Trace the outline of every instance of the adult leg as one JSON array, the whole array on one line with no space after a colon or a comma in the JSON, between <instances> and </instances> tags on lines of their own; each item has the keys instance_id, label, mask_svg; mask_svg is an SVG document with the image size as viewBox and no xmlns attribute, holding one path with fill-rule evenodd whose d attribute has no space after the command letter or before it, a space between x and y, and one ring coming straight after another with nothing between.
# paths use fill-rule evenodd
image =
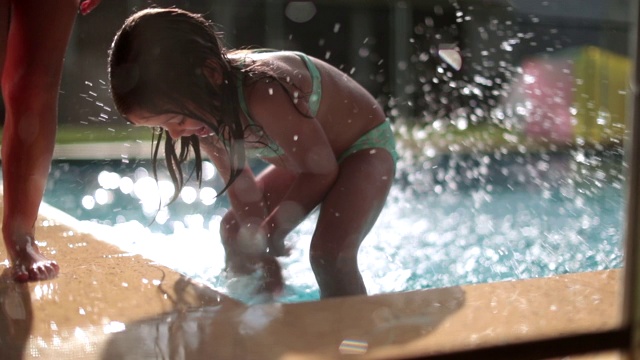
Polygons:
<instances>
[{"instance_id":1,"label":"adult leg","mask_svg":"<svg viewBox=\"0 0 640 360\"><path fill-rule=\"evenodd\" d=\"M2 72L4 65L6 54L7 42L8 34L10 23L10 12L11 4L10 0L0 0L0 80L2 77Z\"/></svg>"},{"instance_id":2,"label":"adult leg","mask_svg":"<svg viewBox=\"0 0 640 360\"><path fill-rule=\"evenodd\" d=\"M371 154L371 149L364 149L353 154L341 161L338 179L322 203L316 229L312 238L310 253L310 262L320 288L321 297L327 297L366 294L366 289L357 264L357 257L360 244L371 229L382 210L394 178L395 167L391 154L381 149Z\"/></svg>"},{"instance_id":3,"label":"adult leg","mask_svg":"<svg viewBox=\"0 0 640 360\"><path fill-rule=\"evenodd\" d=\"M35 223L50 167L57 124L57 103L64 56L78 8L78 0L49 1L31 0L17 0L12 3L11 22L7 45L7 52L2 79L2 88L6 109L2 151L2 162L4 182L4 211L2 231L6 248L13 263L14 276L18 281L39 280L55 277L58 272L58 265L41 254L35 241Z\"/></svg>"}]
</instances>

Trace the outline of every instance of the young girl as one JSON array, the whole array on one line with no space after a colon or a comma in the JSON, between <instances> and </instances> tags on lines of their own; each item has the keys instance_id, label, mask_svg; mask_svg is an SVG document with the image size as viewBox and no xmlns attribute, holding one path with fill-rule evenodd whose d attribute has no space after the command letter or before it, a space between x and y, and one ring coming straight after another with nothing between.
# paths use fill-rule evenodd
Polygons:
<instances>
[{"instance_id":1,"label":"young girl","mask_svg":"<svg viewBox=\"0 0 640 360\"><path fill-rule=\"evenodd\" d=\"M265 289L275 292L282 289L282 277L276 257L288 255L284 238L320 204L318 221L311 241L310 260L322 297L367 294L358 268L357 255L361 243L375 222L384 204L394 177L397 155L392 131L379 104L365 89L339 70L320 60L293 51L232 51L224 48L221 39L212 24L199 15L176 9L147 9L132 15L116 35L110 52L109 67L112 95L118 111L132 124L160 129L158 144L164 133L167 164L178 193L183 185L182 164L188 159L189 148L195 152L197 178L200 173L200 148L210 157L225 181L231 208L223 218L220 231L226 254L227 268L231 273L246 274L262 268L265 275ZM272 164L256 177L246 163L247 157L258 157Z\"/></svg>"},{"instance_id":2,"label":"young girl","mask_svg":"<svg viewBox=\"0 0 640 360\"><path fill-rule=\"evenodd\" d=\"M57 123L57 106L64 56L77 12L86 14L99 4L101 0L68 0L58 1L20 0L0 0L0 76L2 83L2 96L5 107L5 120L2 137L3 206L2 233L6 250L12 263L13 277L18 281L42 280L55 277L59 269L57 263L40 254L35 238L35 224L42 199L53 153Z\"/></svg>"}]
</instances>

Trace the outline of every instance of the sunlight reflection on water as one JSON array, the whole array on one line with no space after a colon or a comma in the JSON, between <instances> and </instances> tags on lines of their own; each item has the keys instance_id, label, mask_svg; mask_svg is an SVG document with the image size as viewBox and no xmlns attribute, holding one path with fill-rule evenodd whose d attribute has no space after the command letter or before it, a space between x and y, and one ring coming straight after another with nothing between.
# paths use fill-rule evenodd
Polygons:
<instances>
[{"instance_id":1,"label":"sunlight reflection on water","mask_svg":"<svg viewBox=\"0 0 640 360\"><path fill-rule=\"evenodd\" d=\"M423 161L421 168L402 164L384 210L359 251L359 265L370 294L412 290L615 268L622 266L621 241L623 202L619 155L577 153L501 156L435 156ZM211 204L210 198L218 187L213 177L200 189L188 184L190 193L158 213L158 200L166 202L173 192L172 185L160 185L160 194L140 164L127 164L125 169L117 162L85 162L59 161L54 166L45 202L81 220L79 230L91 233L132 253L140 254L241 300L252 303L265 300L254 296L257 284L256 276L247 276L229 281L223 272L224 254L218 233L219 223L227 205L223 197ZM294 246L290 257L280 258L285 272L286 289L279 301L288 302L315 300L319 298L318 288L308 260L308 248L318 214L314 213L286 239ZM98 188L110 192L109 200L91 208L82 207L84 196L95 196ZM134 187L116 185L115 179L131 179ZM149 182L136 193L136 182ZM105 175L105 169L121 175Z\"/></svg>"},{"instance_id":2,"label":"sunlight reflection on water","mask_svg":"<svg viewBox=\"0 0 640 360\"><path fill-rule=\"evenodd\" d=\"M388 205L360 250L360 266L370 294L421 289L491 281L547 276L562 273L607 269L621 266L622 256L619 243L621 235L615 216L621 209L592 209L573 207L568 212L582 211L583 215L573 218L559 215L551 203L540 206L537 198L525 194L503 193L495 196L491 206L474 210L472 196L455 200L442 196L422 199L422 203L407 203L405 194L398 188L392 192ZM216 215L207 226L178 227L170 234L154 233L137 221L130 221L110 226L84 221L85 231L91 232L129 252L137 253L210 285L220 291L247 302L261 301L252 296L258 283L254 277L242 277L229 282L223 273L224 255L217 230L220 217ZM319 295L314 276L308 261L308 249L316 218L315 214L297 228L290 238L294 248L290 257L282 258L287 286L280 301L291 302L318 299ZM599 220L600 230L592 231L583 223L584 219L601 219L607 212L611 218ZM612 190L607 196L619 196ZM508 204L519 204L515 210Z\"/></svg>"}]
</instances>

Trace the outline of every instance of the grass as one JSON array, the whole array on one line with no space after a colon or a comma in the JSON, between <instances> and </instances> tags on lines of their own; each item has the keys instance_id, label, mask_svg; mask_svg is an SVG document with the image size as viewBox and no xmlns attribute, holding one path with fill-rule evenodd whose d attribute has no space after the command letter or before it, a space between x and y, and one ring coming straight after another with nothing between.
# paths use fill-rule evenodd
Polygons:
<instances>
[{"instance_id":1,"label":"grass","mask_svg":"<svg viewBox=\"0 0 640 360\"><path fill-rule=\"evenodd\" d=\"M567 144L553 143L542 139L534 140L529 138L521 131L506 128L490 121L477 124L470 124L466 129L460 129L449 123L439 127L434 127L433 124L408 126L401 124L395 124L396 138L399 146L406 151L418 154L428 152L436 154L441 153L463 153L490 152L497 149L506 150L534 151L543 149L572 147L576 144ZM61 145L76 144L107 143L120 143L138 141L146 142L151 141L151 129L142 127L136 127L126 124L111 125L105 126L74 124L61 124L58 128L56 139L56 143ZM620 146L622 139L612 139L613 144L605 144L602 140L594 141L602 146L612 145Z\"/></svg>"},{"instance_id":2,"label":"grass","mask_svg":"<svg viewBox=\"0 0 640 360\"><path fill-rule=\"evenodd\" d=\"M65 124L59 126L57 133L56 140L56 144L75 144L98 143L122 142L135 141L151 141L151 129L147 128L137 127L125 124L116 126L72 125Z\"/></svg>"},{"instance_id":3,"label":"grass","mask_svg":"<svg viewBox=\"0 0 640 360\"><path fill-rule=\"evenodd\" d=\"M412 150L422 149L426 146L435 148L438 152L462 150L487 146L494 148L503 146L507 146L517 140L523 140L505 129L493 124L478 124L462 130L452 126L437 130L430 126L417 126L409 130L405 128L397 128L397 140L406 147ZM105 143L140 141L151 141L151 129L124 124L116 126L61 125L57 131L56 144L72 144Z\"/></svg>"},{"instance_id":4,"label":"grass","mask_svg":"<svg viewBox=\"0 0 640 360\"><path fill-rule=\"evenodd\" d=\"M614 132L604 129L600 132L594 131L582 137L578 140L578 136L570 140L562 141L536 136L530 136L520 129L513 129L489 121L476 124L470 124L466 129L460 129L450 122L435 128L433 125L404 126L400 124L396 125L396 136L399 146L413 154L431 157L436 154L449 153L465 154L513 151L525 152L554 151L579 147L600 149L621 147L624 139L622 131Z\"/></svg>"},{"instance_id":5,"label":"grass","mask_svg":"<svg viewBox=\"0 0 640 360\"><path fill-rule=\"evenodd\" d=\"M474 124L464 129L460 129L451 124L436 128L431 125L408 128L396 126L397 143L414 154L427 153L431 156L443 153L463 153L490 152L497 149L512 150L521 149L523 146L530 151L549 147L550 143L541 141L532 141L528 139L519 131L511 130L493 123Z\"/></svg>"}]
</instances>

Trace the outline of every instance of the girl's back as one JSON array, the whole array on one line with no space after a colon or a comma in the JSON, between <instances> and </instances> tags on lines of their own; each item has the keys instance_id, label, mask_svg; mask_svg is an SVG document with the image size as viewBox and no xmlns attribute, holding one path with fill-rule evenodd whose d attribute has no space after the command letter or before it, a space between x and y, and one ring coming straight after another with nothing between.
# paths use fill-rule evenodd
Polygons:
<instances>
[{"instance_id":1,"label":"girl's back","mask_svg":"<svg viewBox=\"0 0 640 360\"><path fill-rule=\"evenodd\" d=\"M336 68L317 58L308 57L319 72L320 78L319 105L315 118L321 125L335 152L339 155L365 133L385 121L385 117L380 105L370 93L349 76ZM285 81L290 81L292 85L288 90L292 95L299 90L301 101L296 102L296 107L303 113L313 115L310 106L310 97L314 94L313 81L313 74L299 53L295 52L283 51L279 52L241 53L235 55L231 54L230 58L245 57L245 61L255 60L263 62L263 66L268 67ZM249 86L245 88L247 98L255 96L263 96Z\"/></svg>"}]
</instances>

